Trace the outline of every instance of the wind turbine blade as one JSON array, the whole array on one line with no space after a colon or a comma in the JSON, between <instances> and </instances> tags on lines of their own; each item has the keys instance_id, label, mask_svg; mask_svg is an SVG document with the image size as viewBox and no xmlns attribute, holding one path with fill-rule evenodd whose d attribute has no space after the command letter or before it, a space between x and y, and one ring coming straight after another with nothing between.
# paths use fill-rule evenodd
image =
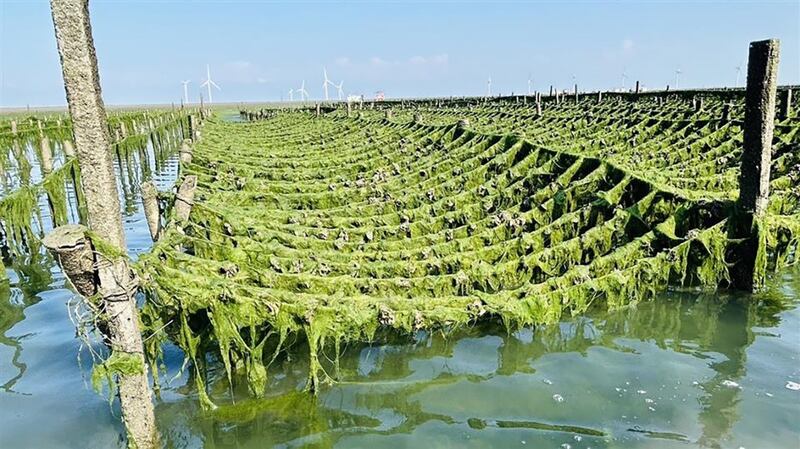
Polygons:
<instances>
[{"instance_id":1,"label":"wind turbine blade","mask_svg":"<svg viewBox=\"0 0 800 449\"><path fill-rule=\"evenodd\" d=\"M207 81L214 87L218 89L218 90L222 90L221 89L216 83L211 80Z\"/></svg>"},{"instance_id":2,"label":"wind turbine blade","mask_svg":"<svg viewBox=\"0 0 800 449\"><path fill-rule=\"evenodd\" d=\"M200 87L206 87L208 85L210 80L205 81L204 83L202 83Z\"/></svg>"}]
</instances>

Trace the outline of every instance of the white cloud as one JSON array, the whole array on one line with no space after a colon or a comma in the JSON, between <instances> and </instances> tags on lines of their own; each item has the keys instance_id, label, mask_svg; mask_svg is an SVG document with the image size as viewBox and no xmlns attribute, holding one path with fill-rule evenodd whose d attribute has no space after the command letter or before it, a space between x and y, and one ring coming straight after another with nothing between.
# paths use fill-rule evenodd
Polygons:
<instances>
[{"instance_id":1,"label":"white cloud","mask_svg":"<svg viewBox=\"0 0 800 449\"><path fill-rule=\"evenodd\" d=\"M343 57L340 57L336 58L335 63L339 66L345 66L350 65L351 61L350 62L350 58L342 56Z\"/></svg>"}]
</instances>

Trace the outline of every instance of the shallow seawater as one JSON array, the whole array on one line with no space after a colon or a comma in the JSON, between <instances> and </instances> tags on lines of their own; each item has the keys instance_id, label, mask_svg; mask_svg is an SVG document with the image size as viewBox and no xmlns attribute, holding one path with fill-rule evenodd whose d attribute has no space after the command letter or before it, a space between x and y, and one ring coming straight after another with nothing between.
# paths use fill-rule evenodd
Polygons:
<instances>
[{"instance_id":1,"label":"shallow seawater","mask_svg":"<svg viewBox=\"0 0 800 449\"><path fill-rule=\"evenodd\" d=\"M800 275L789 272L774 279L769 298L782 306L759 303L744 295L670 293L634 308L567 320L556 326L508 332L500 325L486 325L448 335L419 333L412 339L393 337L379 344L348 347L341 358L336 383L314 397L302 392L307 365L301 348L296 358L273 363L267 398L250 399L241 381L230 387L217 366L212 398L220 407L214 412L202 412L190 381L180 371L182 356L176 348L166 349L167 377L176 377L163 389L156 411L166 448L342 447L347 448L449 447L658 448L708 447L713 448L796 448L800 442L796 424L800 411L800 392L787 388L788 382L800 382L800 311L796 306L800 291ZM78 359L80 344L68 315L69 291L61 288L61 275L54 274L51 283L28 288L20 284L0 290L3 335L0 342L0 448L82 448L121 447L118 411L87 385L89 369L84 350L83 367Z\"/></svg>"},{"instance_id":2,"label":"shallow seawater","mask_svg":"<svg viewBox=\"0 0 800 449\"><path fill-rule=\"evenodd\" d=\"M756 296L733 293L666 292L654 301L611 313L600 312L565 320L558 325L509 331L496 322L448 333L419 333L411 337L383 334L374 344L348 345L336 365L327 362L328 375L338 380L315 397L303 392L308 360L302 343L297 342L291 357L280 357L270 366L267 398L251 399L241 378L230 386L219 364L211 360L211 398L220 406L213 412L202 411L180 351L170 346L165 349L165 371L155 412L166 448L574 448L799 448L800 392L788 387L800 382L800 271L796 268L774 276L767 293ZM70 314L73 296L50 257L43 255L16 262L10 283L0 283L0 449L35 448L123 448L118 406L90 388L91 358L77 336ZM138 201L138 181L145 176L136 161L131 165L118 163L128 245L133 255L147 250L151 243ZM150 160L154 179L162 189L168 189L176 175L175 157L159 163ZM47 232L48 208L43 200L41 222Z\"/></svg>"}]
</instances>

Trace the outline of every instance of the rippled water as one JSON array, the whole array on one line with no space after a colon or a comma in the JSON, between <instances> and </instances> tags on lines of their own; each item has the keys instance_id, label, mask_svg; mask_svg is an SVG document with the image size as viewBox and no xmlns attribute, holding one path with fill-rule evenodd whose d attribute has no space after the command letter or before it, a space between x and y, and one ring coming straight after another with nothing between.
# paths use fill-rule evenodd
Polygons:
<instances>
[{"instance_id":1,"label":"rippled water","mask_svg":"<svg viewBox=\"0 0 800 449\"><path fill-rule=\"evenodd\" d=\"M612 313L597 313L564 321L560 325L509 332L496 322L453 333L420 333L412 338L384 334L372 345L349 345L332 375L340 380L314 397L302 392L308 365L305 349L299 341L291 358L280 358L271 366L267 398L259 400L249 398L243 381L229 386L218 364L212 363L212 399L221 406L213 412L202 412L189 376L181 370L183 355L174 346L166 349L167 376L155 409L165 448L339 447L344 448L690 448L799 448L800 392L786 387L800 379L800 273L797 269L775 276L767 293L755 297L743 294L668 292L654 301ZM69 318L68 305L73 296L49 256L44 255L15 263L19 273L9 271L12 283L0 284L0 448L122 448L118 407L92 391L88 383L91 365ZM150 247L150 238L138 203L138 182L143 175L138 162L121 165L126 234L133 255ZM160 165L150 160L159 187L168 189L176 173L175 157ZM47 231L48 211L43 203L41 223Z\"/></svg>"}]
</instances>

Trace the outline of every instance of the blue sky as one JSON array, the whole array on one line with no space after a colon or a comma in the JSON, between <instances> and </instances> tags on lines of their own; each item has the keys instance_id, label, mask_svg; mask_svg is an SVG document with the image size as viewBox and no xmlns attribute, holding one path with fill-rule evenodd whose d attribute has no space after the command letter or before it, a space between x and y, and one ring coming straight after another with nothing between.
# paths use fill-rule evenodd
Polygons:
<instances>
[{"instance_id":1,"label":"blue sky","mask_svg":"<svg viewBox=\"0 0 800 449\"><path fill-rule=\"evenodd\" d=\"M744 64L749 41L773 37L782 39L780 83L800 84L800 2L600 1L431 2L413 1L308 2L296 1L227 1L91 0L90 5L104 96L107 104L178 103L182 95L181 80L190 79L189 96L196 101L207 62L222 91L213 93L215 102L279 100L304 80L312 99L322 97L322 67L326 65L330 79L343 82L346 93L372 95L378 90L385 90L387 97L484 94L491 76L493 93L525 93L529 75L536 89L547 90L551 83L566 89L574 77L583 90L620 88L623 70L629 87L637 78L645 86L658 89L675 82L675 69L681 69L680 87L732 86L736 80L736 67ZM35 0L0 0L0 106L63 105L65 98L48 1Z\"/></svg>"}]
</instances>

